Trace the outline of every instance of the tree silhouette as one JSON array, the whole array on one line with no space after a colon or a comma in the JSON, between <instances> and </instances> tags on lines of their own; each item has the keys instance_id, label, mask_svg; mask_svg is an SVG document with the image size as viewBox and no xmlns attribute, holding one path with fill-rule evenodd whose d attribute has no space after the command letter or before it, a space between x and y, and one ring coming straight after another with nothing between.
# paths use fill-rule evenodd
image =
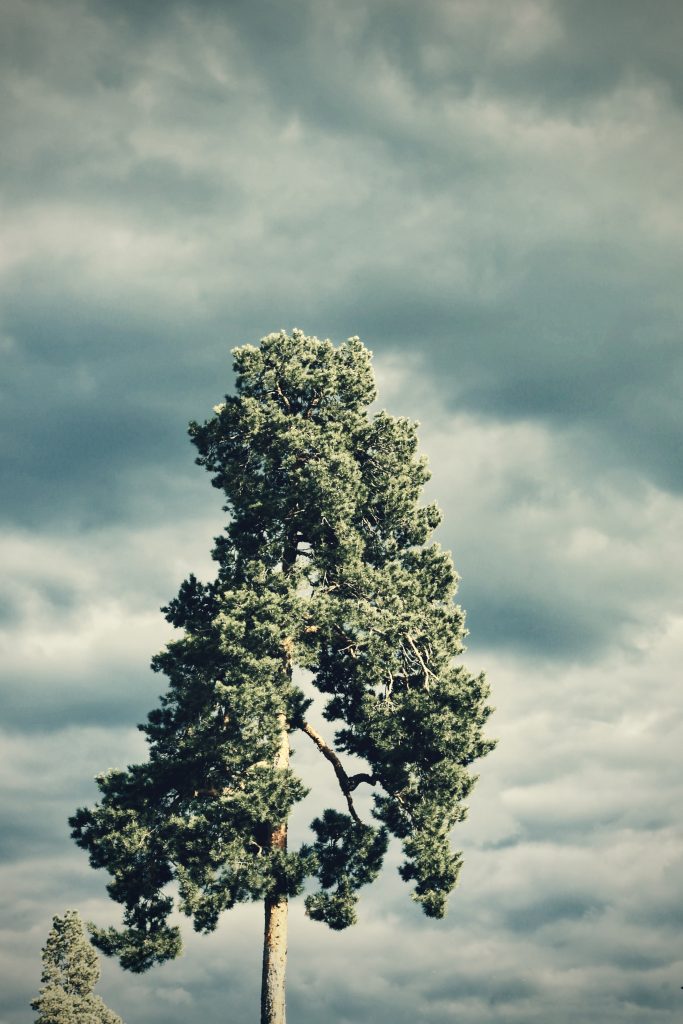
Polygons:
<instances>
[{"instance_id":1,"label":"tree silhouette","mask_svg":"<svg viewBox=\"0 0 683 1024\"><path fill-rule=\"evenodd\" d=\"M99 996L92 994L92 990L99 979L100 971L97 954L85 936L82 922L76 910L67 910L63 917L56 916L42 952L41 994L30 1004L38 1013L35 1024L122 1024L121 1018L108 1008Z\"/></svg>"},{"instance_id":2,"label":"tree silhouette","mask_svg":"<svg viewBox=\"0 0 683 1024\"><path fill-rule=\"evenodd\" d=\"M463 649L464 615L454 601L457 579L449 553L427 540L441 517L435 505L419 506L419 494L429 476L424 459L416 456L416 423L367 409L376 396L369 352L356 337L337 347L294 330L234 350L236 394L227 396L208 422L189 426L199 458L227 498L228 526L215 543L216 579L205 585L191 575L165 610L167 619L183 633L153 660L153 668L168 677L168 689L141 728L149 743L149 760L99 777L102 803L71 818L75 841L89 851L91 864L111 872L110 895L125 906L123 929L94 930L94 943L135 972L179 954L179 928L166 922L174 901L166 885L177 882L180 906L199 931L213 931L222 912L245 900L264 901L265 917L261 1021L265 1024L283 1023L287 904L313 878L318 887L305 897L308 916L341 930L354 922L358 889L378 875L390 833L402 841L405 860L399 871L428 916L442 917L462 860L450 847L449 832L465 815L464 801L474 782L468 765L493 747L481 731L489 712L486 681L453 662ZM306 734L335 772L346 810L326 809L311 823L315 841L288 850L287 824L292 808L308 791L290 767L290 735ZM326 696L325 718L337 726L333 741L322 736L306 718L311 701L294 666L309 673L311 687ZM374 824L361 821L352 796L359 785L374 787ZM349 776L339 756L346 754L362 757L366 770Z\"/></svg>"}]
</instances>

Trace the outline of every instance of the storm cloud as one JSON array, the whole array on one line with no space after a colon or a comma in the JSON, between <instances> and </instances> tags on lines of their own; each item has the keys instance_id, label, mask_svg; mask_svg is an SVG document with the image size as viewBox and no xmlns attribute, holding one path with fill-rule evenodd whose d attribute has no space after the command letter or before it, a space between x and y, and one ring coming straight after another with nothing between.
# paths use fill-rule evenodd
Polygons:
<instances>
[{"instance_id":1,"label":"storm cloud","mask_svg":"<svg viewBox=\"0 0 683 1024\"><path fill-rule=\"evenodd\" d=\"M445 512L438 539L454 551L470 633L466 662L492 678L498 748L485 762L457 841L466 854L462 882L445 922L425 921L396 875L396 850L380 882L362 896L360 925L338 936L293 913L288 995L291 1020L430 1022L672 1022L680 1015L682 892L679 759L683 714L678 678L683 647L681 402L683 75L679 58L683 8L673 0L513 0L390 0L162 3L143 0L4 0L0 14L1 165L0 318L0 685L3 703L2 1024L25 1024L39 983L39 953L53 915L72 905L104 925L117 917L100 877L68 839L67 815L94 798L92 776L144 754L136 724L154 704L163 682L147 665L171 633L159 611L189 572L211 576L210 544L223 525L220 497L194 463L186 422L204 419L232 386L229 349L285 326L339 341L357 333L375 353L380 408L417 419L433 473L427 492ZM256 907L232 911L211 938L187 934L184 958L136 978L106 963L101 994L128 1022L253 1019L257 1003L261 920ZM334 782L300 741L295 756L325 799L335 801ZM318 810L310 796L297 828Z\"/></svg>"}]
</instances>

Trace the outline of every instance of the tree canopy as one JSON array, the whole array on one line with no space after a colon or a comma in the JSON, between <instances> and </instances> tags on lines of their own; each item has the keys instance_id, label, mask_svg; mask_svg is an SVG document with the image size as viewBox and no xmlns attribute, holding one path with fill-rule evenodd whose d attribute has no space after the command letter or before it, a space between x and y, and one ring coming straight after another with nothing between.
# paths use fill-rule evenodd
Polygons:
<instances>
[{"instance_id":1,"label":"tree canopy","mask_svg":"<svg viewBox=\"0 0 683 1024\"><path fill-rule=\"evenodd\" d=\"M181 634L153 659L154 671L165 674L169 685L142 728L150 747L148 760L98 777L101 802L71 818L75 841L89 852L92 865L110 871L109 895L124 905L124 928L95 929L94 942L135 972L178 954L181 934L167 919L174 901L167 885L176 881L180 907L201 931L213 931L222 912L245 900L287 899L308 886L308 916L341 930L354 922L358 890L377 875L391 834L403 844L404 860L399 872L428 916L442 917L462 861L449 842L475 778L469 765L494 746L481 732L489 713L487 682L454 660L463 652L464 614L454 601L458 579L449 553L429 539L441 516L435 505L418 503L429 470L417 450L417 423L369 409L376 396L370 353L356 337L338 345L296 332L267 335L259 345L234 349L235 387L206 423L189 426L198 457L226 498L227 526L215 543L216 578L206 584L191 575L163 612ZM309 791L289 765L289 737L298 731L308 736L335 770L344 809L326 808L312 821L312 839L288 850L285 825L293 808ZM335 738L324 738L306 718L314 690L322 694ZM374 787L373 821L363 823L352 800L359 785ZM360 756L366 770L349 776L341 762L344 755Z\"/></svg>"},{"instance_id":2,"label":"tree canopy","mask_svg":"<svg viewBox=\"0 0 683 1024\"><path fill-rule=\"evenodd\" d=\"M35 1024L122 1024L121 1018L108 1008L99 996L93 994L92 990L99 979L100 971L97 954L85 936L81 919L76 910L67 910L63 916L55 916L42 955L41 989L39 996L30 1004L38 1013Z\"/></svg>"}]
</instances>

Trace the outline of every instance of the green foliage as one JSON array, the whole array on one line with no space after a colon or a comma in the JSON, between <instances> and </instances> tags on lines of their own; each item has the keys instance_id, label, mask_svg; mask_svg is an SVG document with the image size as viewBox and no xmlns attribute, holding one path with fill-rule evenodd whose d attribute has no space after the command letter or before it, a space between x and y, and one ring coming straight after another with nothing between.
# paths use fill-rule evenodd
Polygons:
<instances>
[{"instance_id":1,"label":"green foliage","mask_svg":"<svg viewBox=\"0 0 683 1024\"><path fill-rule=\"evenodd\" d=\"M348 815L327 808L321 819L316 817L311 826L316 835L316 841L312 849L315 857L314 873L320 884L320 891L307 897L305 903L307 913L313 919L323 921L336 930L341 930L356 922L355 906L357 902L356 892L360 887L373 881L381 869L383 857L387 849L388 837L386 829L377 830L356 822Z\"/></svg>"},{"instance_id":2,"label":"green foliage","mask_svg":"<svg viewBox=\"0 0 683 1024\"><path fill-rule=\"evenodd\" d=\"M94 942L135 972L178 954L179 931L166 923L172 904L167 883L177 882L180 907L201 931L213 930L221 912L243 901L300 893L307 878L316 878L321 888L306 898L308 915L338 929L354 922L357 890L377 876L390 833L402 841L406 859L400 870L428 915L440 917L459 874L460 856L450 850L450 831L465 815L464 801L474 782L469 765L494 745L481 732L489 713L486 682L453 661L463 651L464 615L454 600L458 580L449 554L428 539L441 517L436 506L417 503L429 473L417 450L416 423L367 410L376 395L369 353L356 337L337 347L297 331L270 335L259 346L235 349L236 387L207 423L189 426L198 459L225 495L229 523L215 544L216 579L205 585L191 575L164 611L181 635L154 659L152 668L167 675L168 688L142 728L150 748L147 762L100 777L101 803L71 818L75 841L89 851L91 864L111 872L110 895L124 905L124 929L95 930ZM351 815L328 809L312 823L317 841L289 852L267 841L273 826L286 821L307 790L291 769L275 766L282 722L290 733L303 729L310 698L293 682L292 665L309 670L313 686L326 697L326 718L335 725L335 750L362 757L369 770L351 779L335 766ZM373 784L375 825L359 823L351 792L361 783Z\"/></svg>"},{"instance_id":3,"label":"green foliage","mask_svg":"<svg viewBox=\"0 0 683 1024\"><path fill-rule=\"evenodd\" d=\"M38 1013L35 1024L122 1024L121 1019L106 1006L100 997L92 994L92 989L98 980L100 972L97 954L85 937L82 923L76 910L67 910L63 917L54 916L52 928L42 952L43 964L40 995L30 1004Z\"/></svg>"}]
</instances>

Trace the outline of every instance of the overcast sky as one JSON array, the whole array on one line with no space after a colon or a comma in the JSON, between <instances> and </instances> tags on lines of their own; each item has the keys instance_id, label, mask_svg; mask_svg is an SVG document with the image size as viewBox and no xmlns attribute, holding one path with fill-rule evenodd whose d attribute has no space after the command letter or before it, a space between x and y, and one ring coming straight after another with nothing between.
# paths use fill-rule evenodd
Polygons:
<instances>
[{"instance_id":1,"label":"overcast sky","mask_svg":"<svg viewBox=\"0 0 683 1024\"><path fill-rule=\"evenodd\" d=\"M162 681L147 664L170 634L159 610L190 571L209 578L211 538L222 528L220 497L193 462L186 421L206 418L232 384L230 349L285 326L339 341L357 333L374 353L382 407L421 420L421 445L433 468L429 493L445 510L439 539L454 551L470 632L466 663L491 677L498 749L482 762L468 820L455 835L466 862L447 920L429 922L410 901L392 849L382 880L362 895L359 925L339 935L305 919L299 902L290 915L289 1016L294 1024L488 1024L677 1023L683 1014L683 785L681 781L683 616L681 601L683 216L683 5L677 0L212 0L0 0L1 231L0 236L0 660L3 804L0 837L0 1024L28 1024L39 983L40 951L53 915L73 906L102 925L117 922L117 907L68 835L67 815L95 798L94 774L144 755L136 724L155 703ZM215 935L197 938L186 924L184 957L139 977L106 962L100 993L128 1024L247 1023L257 1018L262 921L258 906L225 914ZM296 755L334 801L331 775L300 742Z\"/></svg>"}]
</instances>

